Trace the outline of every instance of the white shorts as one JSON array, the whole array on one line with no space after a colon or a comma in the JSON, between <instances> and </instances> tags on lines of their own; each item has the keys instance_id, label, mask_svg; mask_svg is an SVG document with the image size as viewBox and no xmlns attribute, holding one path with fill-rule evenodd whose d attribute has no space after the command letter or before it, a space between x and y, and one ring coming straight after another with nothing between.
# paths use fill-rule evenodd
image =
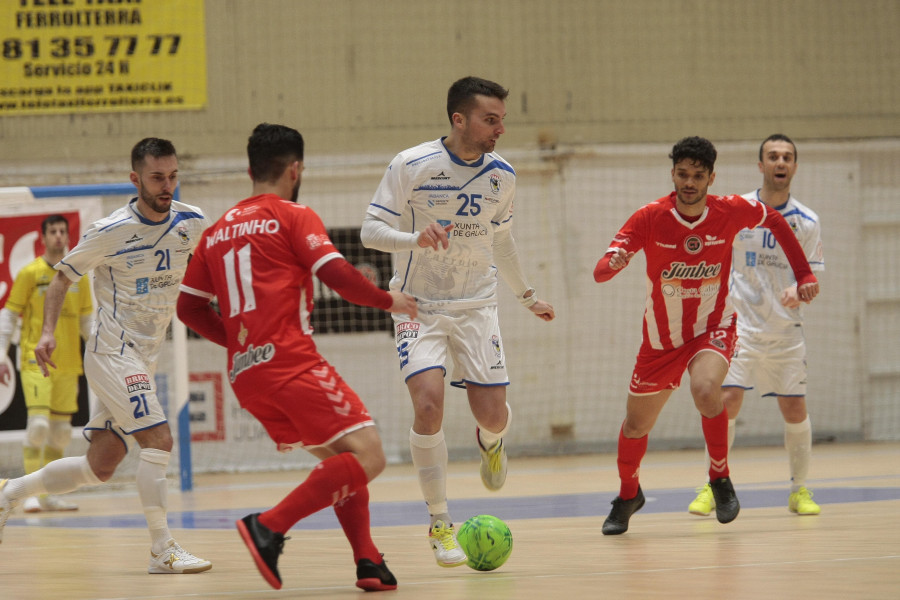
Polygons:
<instances>
[{"instance_id":1,"label":"white shorts","mask_svg":"<svg viewBox=\"0 0 900 600\"><path fill-rule=\"evenodd\" d=\"M757 388L762 396L805 396L807 385L806 351L802 331L798 327L798 335L787 338L783 336L773 337L754 335L739 335L738 340L729 370L722 386L749 389Z\"/></svg>"},{"instance_id":2,"label":"white shorts","mask_svg":"<svg viewBox=\"0 0 900 600\"><path fill-rule=\"evenodd\" d=\"M156 426L168 420L157 398L154 374L137 354L127 347L124 355L100 354L88 351L84 355L84 370L90 386L97 396L99 401L94 408L89 421L84 428L84 436L90 441L90 431L109 430L116 434L128 445L123 435L127 435Z\"/></svg>"},{"instance_id":3,"label":"white shorts","mask_svg":"<svg viewBox=\"0 0 900 600\"><path fill-rule=\"evenodd\" d=\"M500 334L497 305L454 311L419 311L418 319L411 321L394 314L395 334L403 381L416 374L434 368L440 368L446 373L445 361L449 354L455 365L450 384L462 388L467 383L482 385L508 385L509 381L505 364L505 355Z\"/></svg>"}]
</instances>

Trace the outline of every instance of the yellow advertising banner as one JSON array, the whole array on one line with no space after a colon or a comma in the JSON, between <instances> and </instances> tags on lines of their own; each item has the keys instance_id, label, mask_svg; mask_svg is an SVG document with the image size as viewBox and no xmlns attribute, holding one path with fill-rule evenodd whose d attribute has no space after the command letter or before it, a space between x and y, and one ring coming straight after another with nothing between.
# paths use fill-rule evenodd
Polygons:
<instances>
[{"instance_id":1,"label":"yellow advertising banner","mask_svg":"<svg viewBox=\"0 0 900 600\"><path fill-rule=\"evenodd\" d=\"M178 110L204 108L207 99L204 0L0 0L0 117L24 115L99 112Z\"/></svg>"}]
</instances>

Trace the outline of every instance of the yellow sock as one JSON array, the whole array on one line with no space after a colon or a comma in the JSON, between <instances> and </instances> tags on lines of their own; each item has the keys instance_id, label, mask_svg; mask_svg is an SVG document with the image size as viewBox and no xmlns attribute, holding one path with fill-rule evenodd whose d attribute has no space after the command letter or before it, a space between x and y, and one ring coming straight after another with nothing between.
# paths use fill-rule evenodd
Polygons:
<instances>
[{"instance_id":1,"label":"yellow sock","mask_svg":"<svg viewBox=\"0 0 900 600\"><path fill-rule=\"evenodd\" d=\"M48 464L63 457L64 451L59 450L50 446L45 446L43 456L43 465Z\"/></svg>"},{"instance_id":2,"label":"yellow sock","mask_svg":"<svg viewBox=\"0 0 900 600\"><path fill-rule=\"evenodd\" d=\"M41 448L35 448L26 446L23 447L24 469L26 474L32 473L40 469L42 465L42 455Z\"/></svg>"}]
</instances>

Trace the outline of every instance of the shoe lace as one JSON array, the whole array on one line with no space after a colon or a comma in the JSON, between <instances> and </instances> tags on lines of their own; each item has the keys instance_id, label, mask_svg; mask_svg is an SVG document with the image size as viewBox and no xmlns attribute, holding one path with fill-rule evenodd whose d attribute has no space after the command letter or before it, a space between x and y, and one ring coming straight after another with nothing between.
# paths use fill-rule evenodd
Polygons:
<instances>
[{"instance_id":1,"label":"shoe lace","mask_svg":"<svg viewBox=\"0 0 900 600\"><path fill-rule=\"evenodd\" d=\"M459 546L458 545L453 535L453 531L452 527L443 526L445 527L434 527L431 534L433 538L437 538L445 550L451 550Z\"/></svg>"},{"instance_id":2,"label":"shoe lace","mask_svg":"<svg viewBox=\"0 0 900 600\"><path fill-rule=\"evenodd\" d=\"M175 543L164 551L164 554L172 554L176 556L176 558L184 560L196 559L198 558L191 554L180 546L176 541Z\"/></svg>"},{"instance_id":3,"label":"shoe lace","mask_svg":"<svg viewBox=\"0 0 900 600\"><path fill-rule=\"evenodd\" d=\"M173 542L173 544L164 550L159 556L163 556L167 555L174 556L176 560L179 560L185 562L202 562L202 559L192 554L180 546L177 542Z\"/></svg>"},{"instance_id":4,"label":"shoe lace","mask_svg":"<svg viewBox=\"0 0 900 600\"><path fill-rule=\"evenodd\" d=\"M708 483L696 488L695 487L695 491L698 495L702 493L711 493L711 489Z\"/></svg>"},{"instance_id":5,"label":"shoe lace","mask_svg":"<svg viewBox=\"0 0 900 600\"><path fill-rule=\"evenodd\" d=\"M284 543L292 538L289 536L281 536L281 539L276 539L275 543L278 556L283 553Z\"/></svg>"},{"instance_id":6,"label":"shoe lace","mask_svg":"<svg viewBox=\"0 0 900 600\"><path fill-rule=\"evenodd\" d=\"M492 472L499 472L502 468L502 455L501 451L502 447L502 441L499 441L494 447L487 451L489 458L489 467Z\"/></svg>"}]
</instances>

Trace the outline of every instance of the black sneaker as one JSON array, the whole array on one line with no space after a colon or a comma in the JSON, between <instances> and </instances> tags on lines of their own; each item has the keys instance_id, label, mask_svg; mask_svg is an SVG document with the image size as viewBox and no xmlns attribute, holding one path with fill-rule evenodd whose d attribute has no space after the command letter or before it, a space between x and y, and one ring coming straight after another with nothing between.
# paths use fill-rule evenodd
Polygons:
<instances>
[{"instance_id":1,"label":"black sneaker","mask_svg":"<svg viewBox=\"0 0 900 600\"><path fill-rule=\"evenodd\" d=\"M630 517L644 506L645 502L645 498L639 485L637 494L633 499L625 500L617 496L611 503L613 507L602 526L602 535L618 535L627 532Z\"/></svg>"},{"instance_id":2,"label":"black sneaker","mask_svg":"<svg viewBox=\"0 0 900 600\"><path fill-rule=\"evenodd\" d=\"M283 585L277 567L278 558L283 551L284 542L287 538L282 534L271 530L260 523L258 518L260 513L253 513L236 522L237 529L250 552L260 573L273 588L280 589Z\"/></svg>"},{"instance_id":3,"label":"black sneaker","mask_svg":"<svg viewBox=\"0 0 900 600\"><path fill-rule=\"evenodd\" d=\"M730 477L724 477L710 482L710 486L715 500L715 507L717 519L720 523L728 523L734 520L738 515L740 509L740 505L733 486Z\"/></svg>"},{"instance_id":4,"label":"black sneaker","mask_svg":"<svg viewBox=\"0 0 900 600\"><path fill-rule=\"evenodd\" d=\"M357 579L356 586L366 591L380 591L393 590L397 588L397 580L387 567L382 554L382 562L377 564L370 560L365 558L359 560L357 564Z\"/></svg>"}]
</instances>

